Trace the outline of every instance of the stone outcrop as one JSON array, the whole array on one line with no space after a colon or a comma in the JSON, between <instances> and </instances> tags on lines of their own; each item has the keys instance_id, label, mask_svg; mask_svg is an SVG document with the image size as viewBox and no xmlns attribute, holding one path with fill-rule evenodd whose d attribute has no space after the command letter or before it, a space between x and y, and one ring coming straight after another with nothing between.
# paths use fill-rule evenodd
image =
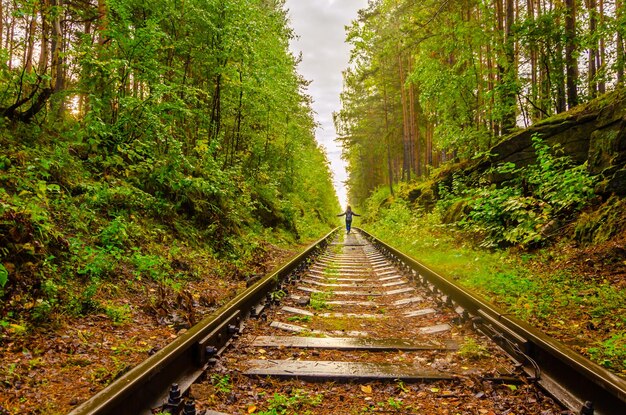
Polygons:
<instances>
[{"instance_id":1,"label":"stone outcrop","mask_svg":"<svg viewBox=\"0 0 626 415\"><path fill-rule=\"evenodd\" d=\"M521 167L534 162L535 154L532 145L532 136L538 135L551 146L558 144L563 150L564 154L572 158L575 163L580 164L586 162L591 173L600 177L597 193L607 196L611 194L626 196L626 90L622 89L603 96L577 108L546 120L524 130L512 134L502 142L491 149L491 155L469 170L474 171L484 171L488 168L506 162L512 162Z\"/></svg>"}]
</instances>

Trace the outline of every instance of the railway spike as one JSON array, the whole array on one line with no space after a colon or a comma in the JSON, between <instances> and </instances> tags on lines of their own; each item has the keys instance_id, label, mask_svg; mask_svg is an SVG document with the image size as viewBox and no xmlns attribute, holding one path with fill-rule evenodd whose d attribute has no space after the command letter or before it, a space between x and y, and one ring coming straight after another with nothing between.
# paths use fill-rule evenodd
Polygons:
<instances>
[{"instance_id":1,"label":"railway spike","mask_svg":"<svg viewBox=\"0 0 626 415\"><path fill-rule=\"evenodd\" d=\"M195 401L192 399L187 399L184 405L183 411L183 415L195 415L197 414L195 405Z\"/></svg>"},{"instance_id":2,"label":"railway spike","mask_svg":"<svg viewBox=\"0 0 626 415\"><path fill-rule=\"evenodd\" d=\"M589 401L586 401L582 407L580 411L580 415L594 415L594 407L593 402Z\"/></svg>"},{"instance_id":3,"label":"railway spike","mask_svg":"<svg viewBox=\"0 0 626 415\"><path fill-rule=\"evenodd\" d=\"M167 402L163 406L163 412L170 411L178 411L179 407L182 402L182 395L178 383L173 383L170 388L169 394Z\"/></svg>"}]
</instances>

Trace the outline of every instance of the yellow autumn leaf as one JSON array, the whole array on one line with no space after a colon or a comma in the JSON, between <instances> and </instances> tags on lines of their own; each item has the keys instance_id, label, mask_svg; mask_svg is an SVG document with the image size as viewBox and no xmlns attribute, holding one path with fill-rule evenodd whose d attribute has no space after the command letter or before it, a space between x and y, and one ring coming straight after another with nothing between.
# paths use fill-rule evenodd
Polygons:
<instances>
[{"instance_id":1,"label":"yellow autumn leaf","mask_svg":"<svg viewBox=\"0 0 626 415\"><path fill-rule=\"evenodd\" d=\"M441 390L438 388L431 388L430 391L434 393L437 393Z\"/></svg>"},{"instance_id":2,"label":"yellow autumn leaf","mask_svg":"<svg viewBox=\"0 0 626 415\"><path fill-rule=\"evenodd\" d=\"M361 385L360 387L362 392L367 394L371 394L372 392L372 387L369 385Z\"/></svg>"},{"instance_id":3,"label":"yellow autumn leaf","mask_svg":"<svg viewBox=\"0 0 626 415\"><path fill-rule=\"evenodd\" d=\"M248 414L251 414L255 412L257 408L256 405L250 405L247 410Z\"/></svg>"}]
</instances>

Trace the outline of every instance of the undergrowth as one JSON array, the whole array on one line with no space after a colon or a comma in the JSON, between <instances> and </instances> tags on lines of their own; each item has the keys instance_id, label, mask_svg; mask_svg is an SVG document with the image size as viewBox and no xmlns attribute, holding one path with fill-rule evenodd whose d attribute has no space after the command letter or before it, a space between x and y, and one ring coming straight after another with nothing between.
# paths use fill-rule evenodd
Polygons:
<instances>
[{"instance_id":1,"label":"undergrowth","mask_svg":"<svg viewBox=\"0 0 626 415\"><path fill-rule=\"evenodd\" d=\"M567 271L554 269L546 270L543 264L554 261L550 250L520 253L515 250L487 250L476 248L472 241L451 225L441 225L436 214L415 216L404 200L395 200L388 209L383 209L374 222L365 227L368 231L444 275L475 291L508 312L541 328L550 334L561 335L566 342L570 343L598 363L618 373L626 373L626 352L624 338L626 331L626 293L608 284L591 281ZM582 332L593 333L592 338Z\"/></svg>"},{"instance_id":2,"label":"undergrowth","mask_svg":"<svg viewBox=\"0 0 626 415\"><path fill-rule=\"evenodd\" d=\"M531 250L520 248L526 246L539 246L547 239L543 229L552 221L562 224L567 223L591 195L592 179L580 168L570 168L568 160L555 158L539 140L534 141L541 164L521 171L507 167L527 180L511 178L502 186L466 187L459 178L448 193L443 192L438 208L429 213L419 206L412 206L404 197L391 197L386 189L379 189L367 202L364 208L367 220L364 227L378 237L444 275L473 290L503 309L561 339L600 364L618 373L626 374L626 317L626 292L600 279L592 280L565 267L553 266L565 257L559 246ZM458 221L451 223L441 223L445 210L460 201L465 204ZM402 195L407 191L400 188L396 193ZM498 247L515 244L511 248Z\"/></svg>"},{"instance_id":3,"label":"undergrowth","mask_svg":"<svg viewBox=\"0 0 626 415\"><path fill-rule=\"evenodd\" d=\"M222 169L211 154L202 154L193 159L184 156L174 144L169 153L161 154L148 147L119 146L115 151L104 151L73 135L71 128L63 131L45 131L33 126L19 126L20 132L5 129L0 141L3 153L0 157L0 329L11 335L21 335L32 329L61 322L66 316L79 317L94 313L106 315L114 325L132 321L132 310L120 300L120 292L129 291L150 293L160 286L181 294L188 282L201 278L242 281L247 277L245 267L251 263L259 264L273 246L284 247L317 238L334 226L335 205L314 210L305 209L307 200L294 185L289 192L282 192L271 180L261 183L243 178L239 169ZM147 303L159 303L154 298L146 298ZM314 196L313 205L321 202ZM193 171L192 161L198 164Z\"/></svg>"},{"instance_id":4,"label":"undergrowth","mask_svg":"<svg viewBox=\"0 0 626 415\"><path fill-rule=\"evenodd\" d=\"M459 227L480 236L482 240L481 246L489 248L514 245L527 246L538 246L545 243L564 224L571 220L572 215L581 210L593 196L594 179L587 171L586 164L575 166L569 157L557 155L560 151L559 147L551 148L536 135L531 138L536 156L536 163L523 167L519 167L510 162L494 167L483 174L477 179L463 175L454 175L451 187L440 183L437 209L444 221L456 223ZM457 213L450 215L451 210Z\"/></svg>"}]
</instances>

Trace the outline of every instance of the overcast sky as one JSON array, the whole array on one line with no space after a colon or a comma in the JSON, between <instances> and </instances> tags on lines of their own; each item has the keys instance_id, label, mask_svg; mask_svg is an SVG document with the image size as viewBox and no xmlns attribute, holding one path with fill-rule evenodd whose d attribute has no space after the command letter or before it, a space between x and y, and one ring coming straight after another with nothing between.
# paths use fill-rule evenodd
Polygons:
<instances>
[{"instance_id":1,"label":"overcast sky","mask_svg":"<svg viewBox=\"0 0 626 415\"><path fill-rule=\"evenodd\" d=\"M314 101L313 105L316 120L320 125L316 132L316 139L326 150L334 177L334 184L341 204L344 210L347 202L347 193L343 183L347 178L344 162L341 158L341 149L335 141L336 135L333 123L332 114L340 109L339 97L342 87L342 71L348 66L349 46L345 42L345 26L357 17L357 11L367 6L367 0L286 0L286 7L289 11L291 25L298 37L291 45L292 50L296 56L302 51L302 61L298 68L303 77L312 82L308 90Z\"/></svg>"}]
</instances>

